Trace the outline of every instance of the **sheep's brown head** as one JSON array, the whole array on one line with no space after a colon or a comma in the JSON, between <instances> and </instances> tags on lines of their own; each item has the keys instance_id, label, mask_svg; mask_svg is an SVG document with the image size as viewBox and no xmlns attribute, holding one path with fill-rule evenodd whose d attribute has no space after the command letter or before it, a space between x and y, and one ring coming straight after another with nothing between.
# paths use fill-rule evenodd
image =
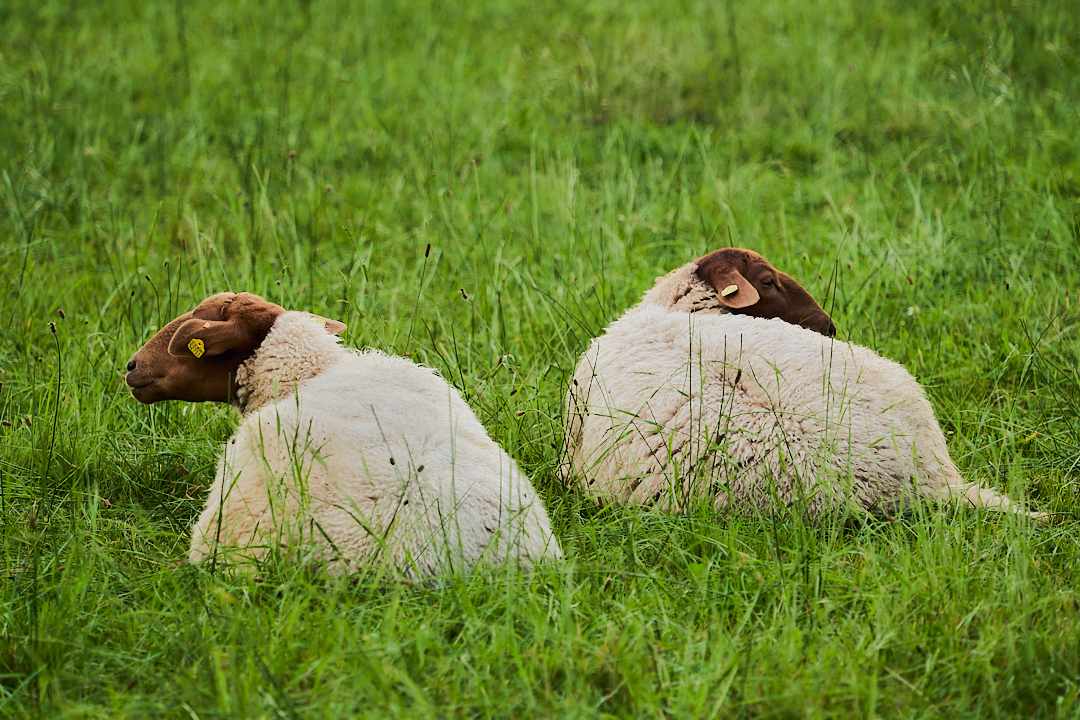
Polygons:
<instances>
[{"instance_id":1,"label":"sheep's brown head","mask_svg":"<svg viewBox=\"0 0 1080 720\"><path fill-rule=\"evenodd\" d=\"M763 318L778 318L807 328L830 337L835 335L836 328L831 318L806 290L790 276L775 269L764 257L753 251L736 248L727 248L712 252L698 259L696 273L700 279L715 288L717 300L733 313Z\"/></svg>"},{"instance_id":2,"label":"sheep's brown head","mask_svg":"<svg viewBox=\"0 0 1080 720\"><path fill-rule=\"evenodd\" d=\"M145 404L168 400L231 402L235 400L235 378L238 367L250 357L264 340L278 316L287 310L250 293L226 293L212 295L192 311L173 320L154 335L128 362L126 380L134 397ZM332 335L339 333L347 327L338 321L321 318Z\"/></svg>"}]
</instances>

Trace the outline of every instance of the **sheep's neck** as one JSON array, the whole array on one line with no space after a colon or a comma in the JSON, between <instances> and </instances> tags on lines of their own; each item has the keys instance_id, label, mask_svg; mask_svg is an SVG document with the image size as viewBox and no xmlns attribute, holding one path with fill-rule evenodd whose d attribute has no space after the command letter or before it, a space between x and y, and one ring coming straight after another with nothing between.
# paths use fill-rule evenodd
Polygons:
<instances>
[{"instance_id":1,"label":"sheep's neck","mask_svg":"<svg viewBox=\"0 0 1080 720\"><path fill-rule=\"evenodd\" d=\"M242 414L247 414L264 406L292 395L298 384L319 375L327 366L339 359L343 351L337 344L338 340L326 333L325 329L317 325L307 316L296 313L287 313L279 317L271 331L249 359L240 365L236 373L235 403Z\"/></svg>"},{"instance_id":2,"label":"sheep's neck","mask_svg":"<svg viewBox=\"0 0 1080 720\"><path fill-rule=\"evenodd\" d=\"M288 397L294 392L297 384L315 375L315 372L304 376L291 376L283 374L271 379L267 377L259 377L260 373L253 368L256 355L237 368L235 402L241 414L245 415L275 401Z\"/></svg>"},{"instance_id":3,"label":"sheep's neck","mask_svg":"<svg viewBox=\"0 0 1080 720\"><path fill-rule=\"evenodd\" d=\"M654 287L645 294L640 305L656 305L677 311L692 312L714 311L724 313L730 312L720 301L714 288L696 275L696 264L688 264L659 279Z\"/></svg>"}]
</instances>

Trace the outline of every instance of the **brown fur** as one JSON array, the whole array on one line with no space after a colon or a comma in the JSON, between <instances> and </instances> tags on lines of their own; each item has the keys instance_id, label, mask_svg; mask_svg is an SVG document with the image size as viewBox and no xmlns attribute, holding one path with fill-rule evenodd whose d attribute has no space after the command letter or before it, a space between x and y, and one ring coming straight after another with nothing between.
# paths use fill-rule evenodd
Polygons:
<instances>
[{"instance_id":1,"label":"brown fur","mask_svg":"<svg viewBox=\"0 0 1080 720\"><path fill-rule=\"evenodd\" d=\"M773 268L764 257L753 251L737 248L726 248L709 253L697 260L697 275L715 289L718 301L734 313L763 318L779 318L831 337L835 335L836 329L830 317L801 285L789 276ZM738 288L724 297L723 291L733 285Z\"/></svg>"},{"instance_id":2,"label":"brown fur","mask_svg":"<svg viewBox=\"0 0 1080 720\"><path fill-rule=\"evenodd\" d=\"M175 319L153 336L129 361L126 381L136 399L147 404L165 400L236 402L236 372L240 365L250 357L263 341L277 318L287 310L250 293L224 293L212 295L192 311ZM327 331L336 335L347 327L338 321L324 319ZM194 338L202 341L204 349L202 356L197 358L188 345Z\"/></svg>"}]
</instances>

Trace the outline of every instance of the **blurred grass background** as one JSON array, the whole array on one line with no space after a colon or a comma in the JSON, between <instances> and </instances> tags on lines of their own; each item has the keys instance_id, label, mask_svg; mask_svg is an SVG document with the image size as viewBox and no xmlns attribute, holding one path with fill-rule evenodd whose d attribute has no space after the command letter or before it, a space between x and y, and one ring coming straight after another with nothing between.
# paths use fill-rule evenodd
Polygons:
<instances>
[{"instance_id":1,"label":"blurred grass background","mask_svg":"<svg viewBox=\"0 0 1080 720\"><path fill-rule=\"evenodd\" d=\"M0 2L0 493L5 581L0 587L0 715L82 717L578 716L1075 717L1080 713L1080 530L1074 504L1080 473L1080 16L1073 2L927 1L519 2L121 2ZM670 268L727 244L754 248L804 284L834 316L842 336L901 362L925 384L963 472L1060 515L1047 527L939 507L903 521L862 526L696 513L678 519L635 509L597 511L557 481L563 384L587 342ZM347 344L408 354L441 370L541 489L569 559L526 578L507 574L451 580L439 588L386 587L377 577L327 583L287 568L261 582L217 577L178 562L222 442L236 421L227 407L136 404L121 383L124 362L160 326L215 291L245 290L348 322Z\"/></svg>"}]
</instances>

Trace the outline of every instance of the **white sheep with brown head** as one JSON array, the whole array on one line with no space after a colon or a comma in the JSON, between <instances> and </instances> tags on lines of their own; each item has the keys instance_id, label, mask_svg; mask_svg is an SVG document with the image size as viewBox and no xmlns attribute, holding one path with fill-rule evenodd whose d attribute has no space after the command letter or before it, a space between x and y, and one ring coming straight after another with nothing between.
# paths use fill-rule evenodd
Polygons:
<instances>
[{"instance_id":1,"label":"white sheep with brown head","mask_svg":"<svg viewBox=\"0 0 1080 720\"><path fill-rule=\"evenodd\" d=\"M775 270L758 253L730 248L704 256L658 279L640 302L595 338L580 360L567 395L565 478L582 483L596 500L653 504L680 511L695 497L744 511L796 507L812 514L851 503L869 512L890 513L918 499L961 499L972 506L1015 511L1019 507L994 490L963 479L949 455L945 439L922 388L904 368L864 347L832 339L836 329L828 315L795 280Z\"/></svg>"},{"instance_id":2,"label":"white sheep with brown head","mask_svg":"<svg viewBox=\"0 0 1080 720\"><path fill-rule=\"evenodd\" d=\"M536 562L562 556L546 512L528 478L488 434L459 393L431 369L378 351L357 352L342 347L336 334L345 329L343 323L301 312L290 312L253 294L219 293L162 328L130 359L126 380L134 397L145 404L166 400L230 402L240 409L241 423L225 446L206 505L193 529L189 557L193 563L213 558L240 564L261 560L275 553L323 562L332 574L344 574L366 564L382 561L412 579L509 562L527 570Z\"/></svg>"}]
</instances>

